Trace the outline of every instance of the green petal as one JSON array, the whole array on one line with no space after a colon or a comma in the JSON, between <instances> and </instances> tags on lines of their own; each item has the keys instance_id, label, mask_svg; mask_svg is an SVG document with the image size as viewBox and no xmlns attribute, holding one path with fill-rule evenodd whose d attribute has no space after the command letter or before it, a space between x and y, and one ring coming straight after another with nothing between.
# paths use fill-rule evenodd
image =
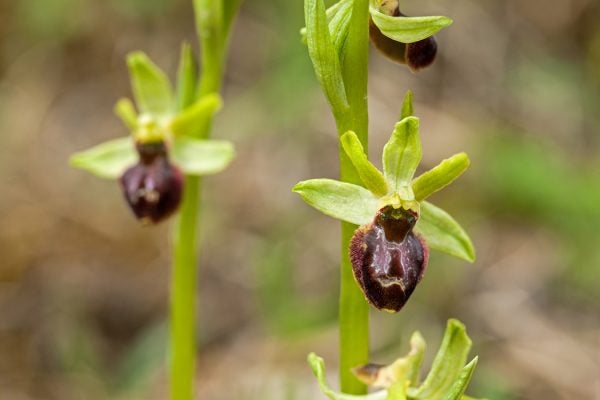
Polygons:
<instances>
[{"instance_id":1,"label":"green petal","mask_svg":"<svg viewBox=\"0 0 600 400\"><path fill-rule=\"evenodd\" d=\"M116 104L114 108L115 114L121 119L128 129L132 132L136 130L138 126L138 118L133 104L130 99L125 98L121 98Z\"/></svg>"},{"instance_id":2,"label":"green petal","mask_svg":"<svg viewBox=\"0 0 600 400\"><path fill-rule=\"evenodd\" d=\"M420 202L420 215L415 230L423 236L429 248L437 250L471 262L475 261L475 250L469 237L463 229L448 213L426 201Z\"/></svg>"},{"instance_id":3,"label":"green petal","mask_svg":"<svg viewBox=\"0 0 600 400\"><path fill-rule=\"evenodd\" d=\"M396 41L404 43L411 43L419 41L432 36L440 30L451 25L453 21L449 18L442 16L408 17L398 17L390 16L380 12L376 7L370 7L371 16L375 24L384 35Z\"/></svg>"},{"instance_id":4,"label":"green petal","mask_svg":"<svg viewBox=\"0 0 600 400\"><path fill-rule=\"evenodd\" d=\"M177 77L177 110L180 111L188 107L194 102L197 86L197 68L194 56L190 46L187 42L182 45Z\"/></svg>"},{"instance_id":5,"label":"green petal","mask_svg":"<svg viewBox=\"0 0 600 400\"><path fill-rule=\"evenodd\" d=\"M331 400L387 400L387 391L385 390L366 395L352 395L340 393L335 391L330 388L326 381L325 367L324 360L320 357L313 353L309 353L307 360L318 382L322 392Z\"/></svg>"},{"instance_id":6,"label":"green petal","mask_svg":"<svg viewBox=\"0 0 600 400\"><path fill-rule=\"evenodd\" d=\"M325 6L323 0L305 0L305 19L307 30L307 43L310 57L312 61L316 76L334 112L341 112L349 107L343 80L339 58L329 30Z\"/></svg>"},{"instance_id":7,"label":"green petal","mask_svg":"<svg viewBox=\"0 0 600 400\"><path fill-rule=\"evenodd\" d=\"M432 368L424 382L414 393L415 398L421 400L446 400L446 396L453 392L455 382L460 378L466 359L471 347L471 340L467 335L464 325L458 321L451 319L448 323L441 346L433 362Z\"/></svg>"},{"instance_id":8,"label":"green petal","mask_svg":"<svg viewBox=\"0 0 600 400\"><path fill-rule=\"evenodd\" d=\"M85 170L99 177L109 179L117 179L129 167L135 164L138 159L131 136L105 142L87 150L73 154L70 158L69 163L73 167Z\"/></svg>"},{"instance_id":9,"label":"green petal","mask_svg":"<svg viewBox=\"0 0 600 400\"><path fill-rule=\"evenodd\" d=\"M210 123L214 114L222 107L222 102L221 97L217 94L210 94L203 97L190 106L185 109L174 117L170 122L169 127L175 136L183 136L194 137L205 130L206 125Z\"/></svg>"},{"instance_id":10,"label":"green petal","mask_svg":"<svg viewBox=\"0 0 600 400\"><path fill-rule=\"evenodd\" d=\"M132 87L136 102L141 112L159 116L166 115L174 111L174 101L172 89L169 80L162 70L158 67L142 52L133 52L127 58L127 62L130 72Z\"/></svg>"},{"instance_id":11,"label":"green petal","mask_svg":"<svg viewBox=\"0 0 600 400\"><path fill-rule=\"evenodd\" d=\"M422 150L419 135L419 119L415 117L407 117L397 123L393 132L383 151L383 166L385 178L393 191L398 192L404 186L409 186L413 176L422 157Z\"/></svg>"},{"instance_id":12,"label":"green petal","mask_svg":"<svg viewBox=\"0 0 600 400\"><path fill-rule=\"evenodd\" d=\"M185 174L190 175L205 175L217 173L225 169L234 158L235 152L232 144L227 141L194 139L189 137L182 136L176 138L171 151L172 158L175 164L180 167Z\"/></svg>"},{"instance_id":13,"label":"green petal","mask_svg":"<svg viewBox=\"0 0 600 400\"><path fill-rule=\"evenodd\" d=\"M387 194L388 190L386 181L383 175L368 159L360 140L354 132L349 131L341 136L340 141L345 152L350 159L366 188L370 190L375 196L383 196Z\"/></svg>"},{"instance_id":14,"label":"green petal","mask_svg":"<svg viewBox=\"0 0 600 400\"><path fill-rule=\"evenodd\" d=\"M444 160L437 166L421 175L412 181L412 186L416 201L422 201L434 193L447 186L460 176L470 165L470 161L466 153L460 153Z\"/></svg>"},{"instance_id":15,"label":"green petal","mask_svg":"<svg viewBox=\"0 0 600 400\"><path fill-rule=\"evenodd\" d=\"M292 190L300 195L304 201L316 209L329 216L357 225L364 225L372 221L378 209L378 201L371 192L361 186L330 179L314 179L298 183Z\"/></svg>"}]
</instances>

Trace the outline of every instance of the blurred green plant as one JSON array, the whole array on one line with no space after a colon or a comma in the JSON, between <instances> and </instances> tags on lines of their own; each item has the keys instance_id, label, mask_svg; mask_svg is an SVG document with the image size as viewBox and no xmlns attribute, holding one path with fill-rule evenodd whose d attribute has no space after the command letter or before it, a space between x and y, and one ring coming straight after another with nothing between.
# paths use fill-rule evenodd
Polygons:
<instances>
[{"instance_id":1,"label":"blurred green plant","mask_svg":"<svg viewBox=\"0 0 600 400\"><path fill-rule=\"evenodd\" d=\"M183 44L175 90L166 75L142 52L131 53L127 59L133 92L139 114L130 100L124 98L116 103L115 111L132 133L132 137L113 140L73 155L70 161L72 166L86 170L100 177L112 179L119 177L126 198L137 217L146 222L159 222L177 208L182 197L180 212L175 224L173 244L173 275L171 285L170 367L171 399L176 400L193 399L196 355L195 308L197 265L197 229L199 209L200 176L216 173L224 169L234 157L233 146L227 141L208 140L214 115L221 106L220 91L230 27L242 0L194 0L194 6L198 35L201 46L201 73L198 77L197 64L189 45ZM180 177L179 167L185 175L185 183Z\"/></svg>"}]
</instances>

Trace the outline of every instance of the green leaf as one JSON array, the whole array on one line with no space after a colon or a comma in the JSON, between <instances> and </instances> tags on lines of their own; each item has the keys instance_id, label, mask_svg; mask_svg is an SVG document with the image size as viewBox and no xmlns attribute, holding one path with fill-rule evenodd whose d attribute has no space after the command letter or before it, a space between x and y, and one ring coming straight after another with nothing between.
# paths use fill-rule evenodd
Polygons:
<instances>
[{"instance_id":1,"label":"green leaf","mask_svg":"<svg viewBox=\"0 0 600 400\"><path fill-rule=\"evenodd\" d=\"M323 0L305 0L305 15L307 31L307 43L310 57L312 61L316 76L319 81L337 119L339 119L340 115L346 112L349 107L343 80L340 63L335 46L332 40L329 29Z\"/></svg>"},{"instance_id":2,"label":"green leaf","mask_svg":"<svg viewBox=\"0 0 600 400\"><path fill-rule=\"evenodd\" d=\"M422 150L419 135L419 119L415 117L407 117L397 123L393 132L383 151L383 168L385 177L393 192L397 192L404 186L409 186L413 176L422 157Z\"/></svg>"},{"instance_id":3,"label":"green leaf","mask_svg":"<svg viewBox=\"0 0 600 400\"><path fill-rule=\"evenodd\" d=\"M422 201L434 193L447 186L460 176L470 165L470 161L466 153L460 153L444 160L437 166L421 175L412 181L412 186L416 201Z\"/></svg>"},{"instance_id":4,"label":"green leaf","mask_svg":"<svg viewBox=\"0 0 600 400\"><path fill-rule=\"evenodd\" d=\"M378 201L371 192L361 186L330 179L314 179L298 183L292 190L299 194L305 202L321 212L334 218L338 219L358 225L364 225L372 221L378 209Z\"/></svg>"},{"instance_id":5,"label":"green leaf","mask_svg":"<svg viewBox=\"0 0 600 400\"><path fill-rule=\"evenodd\" d=\"M177 79L177 110L180 111L191 105L194 101L196 93L197 79L197 68L194 56L191 47L188 43L183 43L182 45L178 70Z\"/></svg>"},{"instance_id":6,"label":"green leaf","mask_svg":"<svg viewBox=\"0 0 600 400\"><path fill-rule=\"evenodd\" d=\"M212 119L213 115L222 107L222 102L221 98L218 94L214 93L205 96L178 114L170 121L169 126L172 133L176 136L183 136L196 137L199 133L203 132Z\"/></svg>"},{"instance_id":7,"label":"green leaf","mask_svg":"<svg viewBox=\"0 0 600 400\"><path fill-rule=\"evenodd\" d=\"M342 0L330 8L337 7L336 11L329 20L329 30L337 53L341 63L343 62L344 50L345 45L349 32L349 27L352 15L353 4L353 0ZM328 11L328 18L329 16L329 8Z\"/></svg>"},{"instance_id":8,"label":"green leaf","mask_svg":"<svg viewBox=\"0 0 600 400\"><path fill-rule=\"evenodd\" d=\"M228 37L230 32L232 23L240 7L242 0L225 0L223 4L223 18L222 31L222 35L226 38Z\"/></svg>"},{"instance_id":9,"label":"green leaf","mask_svg":"<svg viewBox=\"0 0 600 400\"><path fill-rule=\"evenodd\" d=\"M73 167L85 170L99 177L109 179L117 179L129 167L135 164L138 159L131 136L108 141L84 151L73 154L70 158L69 163Z\"/></svg>"},{"instance_id":10,"label":"green leaf","mask_svg":"<svg viewBox=\"0 0 600 400\"><path fill-rule=\"evenodd\" d=\"M155 65L143 52L133 52L127 58L127 62L130 72L132 87L136 102L141 112L151 114L157 116L163 116L173 112L174 106L174 102L172 89L169 80L162 70Z\"/></svg>"},{"instance_id":11,"label":"green leaf","mask_svg":"<svg viewBox=\"0 0 600 400\"><path fill-rule=\"evenodd\" d=\"M340 141L345 152L350 159L366 188L370 190L375 196L383 196L387 194L388 190L386 181L382 173L369 161L362 145L357 135L353 131L349 131L341 136Z\"/></svg>"},{"instance_id":12,"label":"green leaf","mask_svg":"<svg viewBox=\"0 0 600 400\"><path fill-rule=\"evenodd\" d=\"M224 60L225 45L227 41L227 36L224 32L228 32L234 13L237 8L237 4L231 0L226 6L223 1L209 0L193 0L193 4L195 16L196 28L201 51L201 63L202 79L200 79L198 89L198 95L203 95L218 91L222 75ZM224 18L228 18L227 22Z\"/></svg>"},{"instance_id":13,"label":"green leaf","mask_svg":"<svg viewBox=\"0 0 600 400\"><path fill-rule=\"evenodd\" d=\"M426 201L420 202L420 215L415 230L423 236L429 248L437 250L454 256L473 263L475 259L475 250L469 237L463 229L448 213Z\"/></svg>"},{"instance_id":14,"label":"green leaf","mask_svg":"<svg viewBox=\"0 0 600 400\"><path fill-rule=\"evenodd\" d=\"M353 0L340 0L329 7L326 11L326 15L330 33L336 46L339 55L348 32L347 25L349 21L351 14ZM300 31L302 43L307 44L307 39L306 35L307 33L306 27L302 27Z\"/></svg>"},{"instance_id":15,"label":"green leaf","mask_svg":"<svg viewBox=\"0 0 600 400\"><path fill-rule=\"evenodd\" d=\"M478 357L476 357L463 368L457 380L455 381L450 390L442 400L461 400L466 389L471 379L473 373L478 361Z\"/></svg>"},{"instance_id":16,"label":"green leaf","mask_svg":"<svg viewBox=\"0 0 600 400\"><path fill-rule=\"evenodd\" d=\"M440 30L451 25L453 21L449 18L442 16L408 17L396 17L387 15L381 12L375 7L371 6L370 11L372 19L375 24L384 35L398 42L407 43L413 43L427 38L432 36Z\"/></svg>"},{"instance_id":17,"label":"green leaf","mask_svg":"<svg viewBox=\"0 0 600 400\"><path fill-rule=\"evenodd\" d=\"M326 381L325 368L324 360L320 357L313 353L309 353L307 360L318 382L322 392L331 400L387 400L387 391L385 390L366 395L352 395L340 393L335 391L330 388Z\"/></svg>"},{"instance_id":18,"label":"green leaf","mask_svg":"<svg viewBox=\"0 0 600 400\"><path fill-rule=\"evenodd\" d=\"M173 161L180 167L185 174L190 175L204 175L213 174L221 171L227 167L234 157L235 153L233 146L230 142L226 141L212 140L203 140L182 136L176 138L171 151Z\"/></svg>"},{"instance_id":19,"label":"green leaf","mask_svg":"<svg viewBox=\"0 0 600 400\"><path fill-rule=\"evenodd\" d=\"M412 116L414 115L413 100L413 92L410 90L408 90L405 95L402 106L401 113L401 120L407 117Z\"/></svg>"},{"instance_id":20,"label":"green leaf","mask_svg":"<svg viewBox=\"0 0 600 400\"><path fill-rule=\"evenodd\" d=\"M114 108L115 113L123 122L131 132L135 131L138 126L138 118L133 104L130 99L125 98L121 98L116 104Z\"/></svg>"},{"instance_id":21,"label":"green leaf","mask_svg":"<svg viewBox=\"0 0 600 400\"><path fill-rule=\"evenodd\" d=\"M453 392L455 382L461 377L461 373L471 346L471 340L467 335L464 325L455 319L449 319L441 346L433 362L432 368L424 382L414 393L414 397L419 400L446 400L446 395Z\"/></svg>"}]
</instances>

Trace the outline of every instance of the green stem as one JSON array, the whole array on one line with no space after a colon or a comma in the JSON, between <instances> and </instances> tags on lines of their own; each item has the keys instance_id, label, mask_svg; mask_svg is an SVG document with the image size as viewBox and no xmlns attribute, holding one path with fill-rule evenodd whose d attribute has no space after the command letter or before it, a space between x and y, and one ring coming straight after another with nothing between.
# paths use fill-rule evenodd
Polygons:
<instances>
[{"instance_id":1,"label":"green stem","mask_svg":"<svg viewBox=\"0 0 600 400\"><path fill-rule=\"evenodd\" d=\"M197 230L200 184L200 179L196 177L186 177L184 194L180 212L175 224L173 240L173 261L171 285L171 312L170 337L171 343L170 378L171 400L191 400L193 397L196 355L195 302L197 275Z\"/></svg>"},{"instance_id":2,"label":"green stem","mask_svg":"<svg viewBox=\"0 0 600 400\"><path fill-rule=\"evenodd\" d=\"M200 207L201 178L196 176L186 176L183 198L180 211L174 226L173 239L173 261L172 259L170 346L171 351L170 370L170 382L171 400L192 400L194 396L194 385L196 366L196 324L195 315L198 256L198 230ZM199 37L201 44L201 76L198 86L197 99L207 94L220 92L224 68L224 55L227 47L229 30L232 20L239 5L240 0L194 0ZM201 139L209 139L213 120L209 120L197 135Z\"/></svg>"},{"instance_id":3,"label":"green stem","mask_svg":"<svg viewBox=\"0 0 600 400\"><path fill-rule=\"evenodd\" d=\"M341 275L339 312L340 382L342 392L352 394L364 394L367 390L366 386L357 380L351 372L352 368L368 362L369 352L369 313L368 304L354 279L348 251L350 241L357 227L348 223L342 223ZM366 152L368 148L368 112L367 93L368 71L368 0L354 0L350 30L348 34L342 71L346 88L346 93L350 107L349 111L336 121L339 135L351 129L357 134ZM357 173L341 146L339 150L340 162L340 176L342 181L362 185Z\"/></svg>"}]
</instances>

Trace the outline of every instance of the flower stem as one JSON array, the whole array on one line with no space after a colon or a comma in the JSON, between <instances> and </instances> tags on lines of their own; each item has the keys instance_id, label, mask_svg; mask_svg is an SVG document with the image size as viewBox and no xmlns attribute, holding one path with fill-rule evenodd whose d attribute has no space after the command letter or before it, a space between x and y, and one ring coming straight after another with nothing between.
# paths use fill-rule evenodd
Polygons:
<instances>
[{"instance_id":1,"label":"flower stem","mask_svg":"<svg viewBox=\"0 0 600 400\"><path fill-rule=\"evenodd\" d=\"M171 285L171 300L170 347L171 351L170 368L170 387L172 400L189 400L193 399L195 369L196 347L195 302L197 275L197 224L198 218L200 179L195 177L186 177L184 193L180 213L175 223L173 242L173 261Z\"/></svg>"},{"instance_id":2,"label":"flower stem","mask_svg":"<svg viewBox=\"0 0 600 400\"><path fill-rule=\"evenodd\" d=\"M339 311L340 383L342 392L352 394L366 394L366 386L357 380L351 372L352 368L368 362L369 352L369 313L368 304L354 279L348 251L350 241L357 226L347 223L342 223L341 275ZM339 135L351 129L356 133L367 152L368 146L368 112L367 93L368 71L368 0L354 0L351 23L345 49L345 54L342 70L350 110L336 121ZM342 181L362 185L360 180L352 164L341 147L339 151L340 163L340 176Z\"/></svg>"},{"instance_id":3,"label":"flower stem","mask_svg":"<svg viewBox=\"0 0 600 400\"><path fill-rule=\"evenodd\" d=\"M196 176L186 176L182 204L174 226L171 295L170 347L171 351L170 368L170 384L171 400L192 400L194 396L194 385L196 366L196 304L198 253L198 227L201 207L200 200L202 179ZM194 5L201 48L201 76L198 86L197 99L208 94L220 92L223 78L225 55L231 23L240 4L240 0L194 0ZM196 136L201 139L209 139L212 126L212 119L203 125Z\"/></svg>"}]
</instances>

